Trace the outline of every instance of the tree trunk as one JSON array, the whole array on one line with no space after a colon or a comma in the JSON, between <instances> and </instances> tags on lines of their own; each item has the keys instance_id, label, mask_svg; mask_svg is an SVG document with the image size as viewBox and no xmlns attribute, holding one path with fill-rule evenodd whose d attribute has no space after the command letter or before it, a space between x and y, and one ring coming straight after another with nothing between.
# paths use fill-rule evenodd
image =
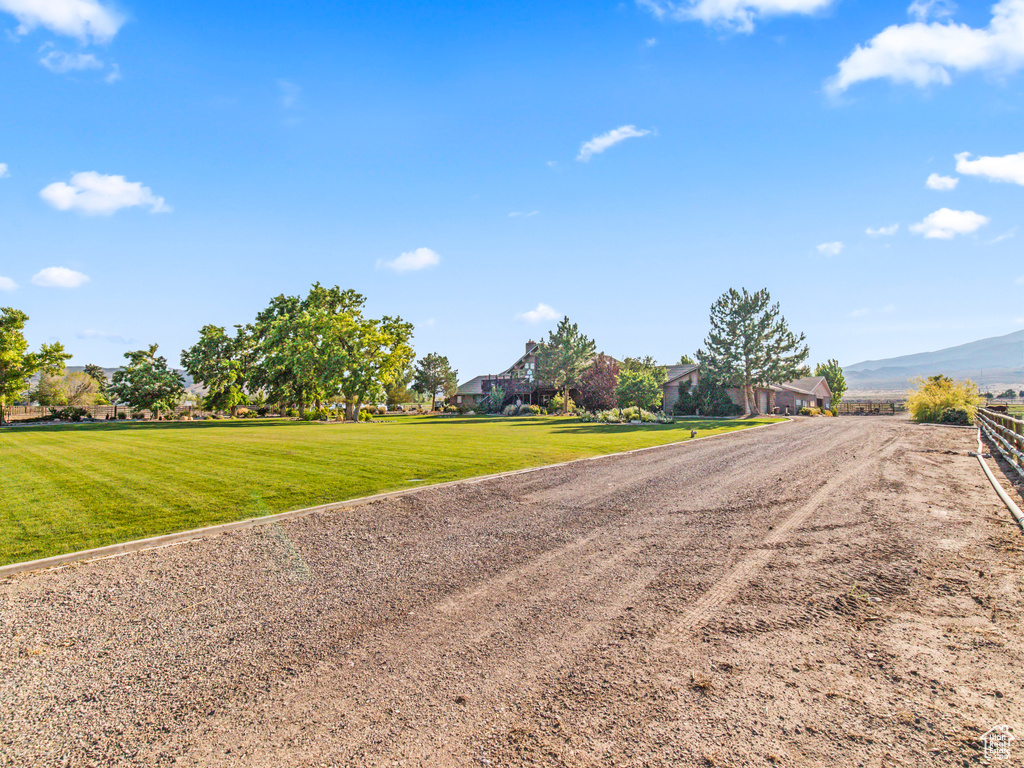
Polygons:
<instances>
[{"instance_id":1,"label":"tree trunk","mask_svg":"<svg viewBox=\"0 0 1024 768\"><path fill-rule=\"evenodd\" d=\"M436 392L432 394L432 405L431 412L437 411L436 410Z\"/></svg>"},{"instance_id":2,"label":"tree trunk","mask_svg":"<svg viewBox=\"0 0 1024 768\"><path fill-rule=\"evenodd\" d=\"M745 382L742 386L744 397L744 416L748 417L751 415L750 398L750 385Z\"/></svg>"}]
</instances>

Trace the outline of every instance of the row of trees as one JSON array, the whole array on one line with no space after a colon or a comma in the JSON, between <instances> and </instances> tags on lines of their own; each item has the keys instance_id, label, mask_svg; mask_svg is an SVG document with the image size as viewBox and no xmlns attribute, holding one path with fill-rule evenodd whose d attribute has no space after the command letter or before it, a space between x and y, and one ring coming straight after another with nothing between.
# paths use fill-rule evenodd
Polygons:
<instances>
[{"instance_id":1,"label":"row of trees","mask_svg":"<svg viewBox=\"0 0 1024 768\"><path fill-rule=\"evenodd\" d=\"M809 376L811 370L804 364L810 352L803 333L797 335L790 330L777 302L772 304L768 289L752 292L730 289L711 306L709 333L695 360L684 354L679 364L696 362L700 368L700 386L689 394L703 413L712 413L726 399L724 389L735 388L743 393L743 413L749 415L756 408L753 389ZM656 407L661 401L666 369L650 358L627 358L620 366L604 355L595 355L595 345L566 316L538 349L538 379L561 392L567 406L569 389L578 392L583 407L593 410L636 405L646 408ZM815 374L826 378L833 393L833 403L838 404L847 385L838 361L831 359L816 366Z\"/></svg>"}]
</instances>

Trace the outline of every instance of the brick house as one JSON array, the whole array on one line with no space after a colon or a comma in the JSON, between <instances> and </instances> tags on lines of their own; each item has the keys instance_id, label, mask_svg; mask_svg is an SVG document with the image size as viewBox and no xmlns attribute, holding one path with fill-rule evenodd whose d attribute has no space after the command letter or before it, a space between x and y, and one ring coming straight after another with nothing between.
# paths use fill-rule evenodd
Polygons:
<instances>
[{"instance_id":1,"label":"brick house","mask_svg":"<svg viewBox=\"0 0 1024 768\"><path fill-rule=\"evenodd\" d=\"M766 387L755 387L751 404L751 411L762 414L779 413L797 413L802 406L812 407L829 408L831 404L831 392L824 377L807 377L790 382ZM663 411L670 413L679 399L681 388L684 392L688 383L692 387L696 387L699 381L699 367L695 364L667 366L667 378L663 388ZM725 392L733 402L742 408L744 403L743 391L738 388L729 388Z\"/></svg>"}]
</instances>

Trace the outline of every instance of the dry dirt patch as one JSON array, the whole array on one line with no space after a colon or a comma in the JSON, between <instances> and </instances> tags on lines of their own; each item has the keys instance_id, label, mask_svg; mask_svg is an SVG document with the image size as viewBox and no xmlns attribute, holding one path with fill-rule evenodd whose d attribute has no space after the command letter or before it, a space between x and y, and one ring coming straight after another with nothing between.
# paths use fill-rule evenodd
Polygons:
<instances>
[{"instance_id":1,"label":"dry dirt patch","mask_svg":"<svg viewBox=\"0 0 1024 768\"><path fill-rule=\"evenodd\" d=\"M15 578L0 585L0 763L11 765L550 765L563 766L960 765L980 760L980 735L997 722L1024 729L1021 681L1024 541L971 457L972 431L921 428L895 419L809 420L746 434L435 491L172 547Z\"/></svg>"}]
</instances>

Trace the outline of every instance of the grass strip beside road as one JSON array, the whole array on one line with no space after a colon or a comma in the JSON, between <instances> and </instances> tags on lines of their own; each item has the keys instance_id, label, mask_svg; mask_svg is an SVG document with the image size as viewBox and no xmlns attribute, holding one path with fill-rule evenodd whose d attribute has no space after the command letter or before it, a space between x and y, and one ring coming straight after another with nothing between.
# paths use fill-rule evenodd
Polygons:
<instances>
[{"instance_id":1,"label":"grass strip beside road","mask_svg":"<svg viewBox=\"0 0 1024 768\"><path fill-rule=\"evenodd\" d=\"M406 417L372 424L323 424L278 420L244 420L146 424L126 423L0 429L0 565L23 561L411 487L531 467L686 440L695 428L699 437L766 424L777 419L687 420L671 425L605 425L580 423L571 418L462 418Z\"/></svg>"}]
</instances>

